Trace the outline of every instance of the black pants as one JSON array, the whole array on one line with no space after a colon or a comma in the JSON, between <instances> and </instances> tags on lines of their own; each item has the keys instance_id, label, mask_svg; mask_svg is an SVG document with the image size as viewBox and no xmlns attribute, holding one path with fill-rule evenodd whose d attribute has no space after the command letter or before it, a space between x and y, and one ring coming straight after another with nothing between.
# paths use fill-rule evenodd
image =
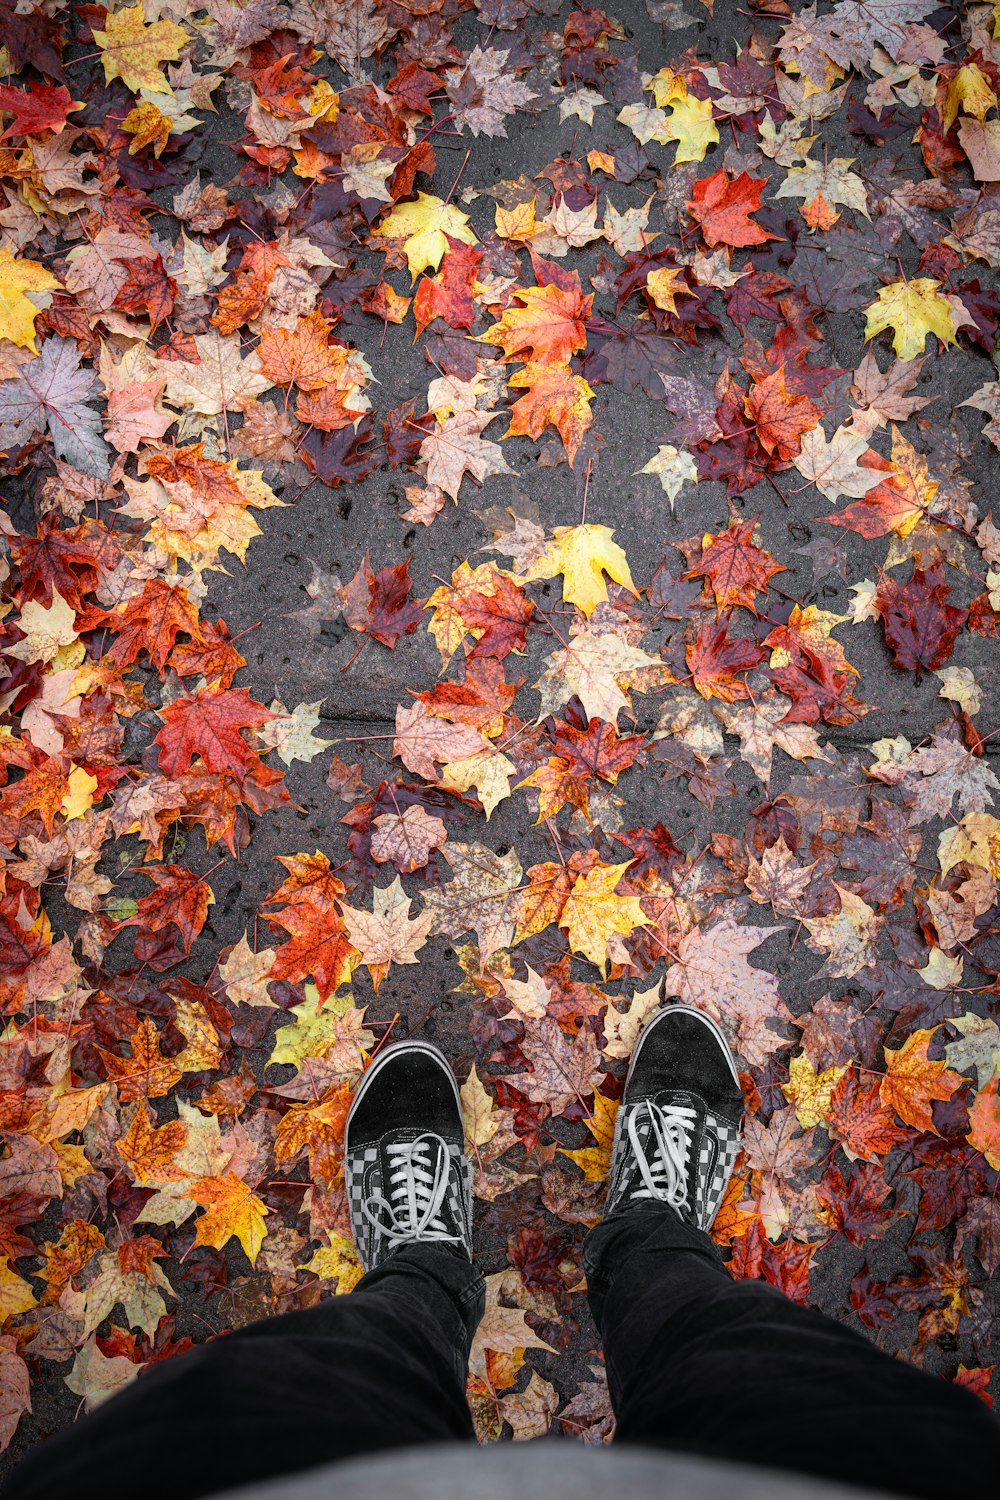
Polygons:
<instances>
[{"instance_id":1,"label":"black pants","mask_svg":"<svg viewBox=\"0 0 1000 1500\"><path fill-rule=\"evenodd\" d=\"M603 1339L618 1440L807 1473L912 1496L978 1493L1000 1470L1000 1427L979 1399L883 1354L861 1336L789 1300L766 1283L731 1280L708 1237L667 1211L652 1209L611 1218L590 1233L585 1254L591 1308ZM482 1277L450 1247L417 1245L399 1252L348 1295L262 1322L154 1367L124 1392L33 1452L5 1489L5 1500L92 1500L131 1475L146 1500L186 1500L274 1475L397 1447L452 1440L471 1441L475 1435L463 1392L467 1350L484 1306Z\"/></svg>"}]
</instances>

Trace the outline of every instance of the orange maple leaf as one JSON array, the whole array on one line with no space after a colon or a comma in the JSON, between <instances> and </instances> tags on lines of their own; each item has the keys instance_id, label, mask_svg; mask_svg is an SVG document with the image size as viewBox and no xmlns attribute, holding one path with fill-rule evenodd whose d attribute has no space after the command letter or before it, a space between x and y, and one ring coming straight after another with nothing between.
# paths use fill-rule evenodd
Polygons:
<instances>
[{"instance_id":1,"label":"orange maple leaf","mask_svg":"<svg viewBox=\"0 0 1000 1500\"><path fill-rule=\"evenodd\" d=\"M361 956L351 944L334 899L347 893L344 885L331 870L327 856L317 853L279 857L290 873L271 899L272 903L284 902L284 910L266 918L271 924L284 928L290 935L289 940L278 948L268 977L298 983L311 975L324 1002L341 984L348 981Z\"/></svg>"},{"instance_id":2,"label":"orange maple leaf","mask_svg":"<svg viewBox=\"0 0 1000 1500\"><path fill-rule=\"evenodd\" d=\"M126 1103L141 1098L151 1098L166 1095L183 1078L183 1071L161 1053L159 1034L152 1021L145 1016L130 1038L131 1056L121 1057L97 1045L96 1050L103 1059L108 1079L117 1085L121 1101Z\"/></svg>"},{"instance_id":3,"label":"orange maple leaf","mask_svg":"<svg viewBox=\"0 0 1000 1500\"><path fill-rule=\"evenodd\" d=\"M343 1176L343 1142L347 1115L353 1094L351 1087L342 1084L326 1090L319 1102L293 1103L278 1125L274 1148L276 1160L290 1163L304 1152L308 1153L310 1174L328 1187L336 1185Z\"/></svg>"},{"instance_id":4,"label":"orange maple leaf","mask_svg":"<svg viewBox=\"0 0 1000 1500\"><path fill-rule=\"evenodd\" d=\"M850 1068L838 1081L832 1092L827 1127L833 1137L841 1142L850 1157L879 1164L888 1152L905 1137L905 1133L896 1122L893 1112L880 1099L880 1079L862 1080L856 1069Z\"/></svg>"},{"instance_id":5,"label":"orange maple leaf","mask_svg":"<svg viewBox=\"0 0 1000 1500\"><path fill-rule=\"evenodd\" d=\"M787 570L752 540L756 522L755 518L745 522L734 522L724 531L717 534L706 533L702 540L702 557L683 575L686 580L702 576L709 581L719 615L741 604L752 611L757 594L766 590L768 581L776 572Z\"/></svg>"},{"instance_id":6,"label":"orange maple leaf","mask_svg":"<svg viewBox=\"0 0 1000 1500\"><path fill-rule=\"evenodd\" d=\"M978 1094L970 1111L968 1140L975 1149L982 1151L990 1167L995 1171L1000 1171L1000 1093L995 1081Z\"/></svg>"},{"instance_id":7,"label":"orange maple leaf","mask_svg":"<svg viewBox=\"0 0 1000 1500\"><path fill-rule=\"evenodd\" d=\"M51 836L54 820L70 790L69 774L60 760L31 747L33 763L17 781L9 782L0 793L0 816L20 822L34 814L40 818L47 835Z\"/></svg>"},{"instance_id":8,"label":"orange maple leaf","mask_svg":"<svg viewBox=\"0 0 1000 1500\"><path fill-rule=\"evenodd\" d=\"M745 410L750 421L755 424L758 439L766 452L783 461L793 459L801 450L801 435L819 425L821 414L819 408L805 395L791 392L786 388L784 366L755 383L745 398Z\"/></svg>"},{"instance_id":9,"label":"orange maple leaf","mask_svg":"<svg viewBox=\"0 0 1000 1500\"><path fill-rule=\"evenodd\" d=\"M945 1062L928 1058L928 1048L934 1030L920 1029L911 1034L898 1050L885 1047L886 1071L880 1086L880 1097L883 1103L894 1110L900 1119L917 1130L940 1134L934 1126L931 1109L933 1101L950 1099L963 1082L962 1077L948 1068Z\"/></svg>"},{"instance_id":10,"label":"orange maple leaf","mask_svg":"<svg viewBox=\"0 0 1000 1500\"><path fill-rule=\"evenodd\" d=\"M228 1170L224 1175L198 1179L184 1195L205 1206L208 1211L195 1222L195 1246L204 1245L221 1250L233 1236L240 1241L251 1263L255 1264L261 1246L267 1234L264 1221L270 1211L244 1181Z\"/></svg>"},{"instance_id":11,"label":"orange maple leaf","mask_svg":"<svg viewBox=\"0 0 1000 1500\"><path fill-rule=\"evenodd\" d=\"M508 359L519 358L528 362L567 364L572 353L583 348L586 342L584 320L589 314L594 295L583 296L577 288L567 291L553 284L542 287L515 288L511 294L522 305L508 307L495 325L478 337L481 341L500 346Z\"/></svg>"},{"instance_id":12,"label":"orange maple leaf","mask_svg":"<svg viewBox=\"0 0 1000 1500\"><path fill-rule=\"evenodd\" d=\"M341 373L348 352L343 347L329 344L330 327L318 309L299 319L291 331L280 327L263 331L258 349L263 373L276 385L294 386L303 391L319 391Z\"/></svg>"},{"instance_id":13,"label":"orange maple leaf","mask_svg":"<svg viewBox=\"0 0 1000 1500\"><path fill-rule=\"evenodd\" d=\"M131 665L144 650L161 672L180 632L197 639L199 631L198 614L185 588L170 585L161 578L146 580L142 591L113 610L95 610L83 621L77 621L81 630L104 626L119 633L108 654L121 666Z\"/></svg>"},{"instance_id":14,"label":"orange maple leaf","mask_svg":"<svg viewBox=\"0 0 1000 1500\"><path fill-rule=\"evenodd\" d=\"M515 914L516 928L513 940L515 944L542 931L561 916L574 881L574 875L566 866L552 862L544 862L528 868L526 882L515 896Z\"/></svg>"},{"instance_id":15,"label":"orange maple leaf","mask_svg":"<svg viewBox=\"0 0 1000 1500\"><path fill-rule=\"evenodd\" d=\"M590 406L594 393L588 382L565 365L531 362L508 379L509 387L526 390L527 394L519 398L511 409L511 423L505 436L524 435L538 439L547 426L554 426L563 440L569 462L572 466L581 441L593 420Z\"/></svg>"},{"instance_id":16,"label":"orange maple leaf","mask_svg":"<svg viewBox=\"0 0 1000 1500\"><path fill-rule=\"evenodd\" d=\"M186 1142L187 1129L180 1120L171 1120L161 1126L155 1126L155 1120L144 1099L140 1098L138 1109L128 1129L117 1143L118 1153L130 1168L134 1181L141 1185L181 1180L188 1174L175 1165L173 1158Z\"/></svg>"},{"instance_id":17,"label":"orange maple leaf","mask_svg":"<svg viewBox=\"0 0 1000 1500\"><path fill-rule=\"evenodd\" d=\"M284 252L273 242L254 242L245 249L235 281L218 292L218 310L211 320L222 335L231 335L251 319L259 315L264 307L274 272L280 266L288 266L290 262Z\"/></svg>"}]
</instances>

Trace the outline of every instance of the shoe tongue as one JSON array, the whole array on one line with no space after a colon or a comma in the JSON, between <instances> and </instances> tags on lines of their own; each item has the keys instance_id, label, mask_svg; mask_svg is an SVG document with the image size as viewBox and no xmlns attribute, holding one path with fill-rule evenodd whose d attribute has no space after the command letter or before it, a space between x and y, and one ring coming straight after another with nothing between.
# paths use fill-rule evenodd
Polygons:
<instances>
[{"instance_id":1,"label":"shoe tongue","mask_svg":"<svg viewBox=\"0 0 1000 1500\"><path fill-rule=\"evenodd\" d=\"M668 1109L672 1107L697 1108L699 1102L694 1094L686 1090L673 1088L666 1090L662 1090L653 1096L652 1101L662 1109Z\"/></svg>"}]
</instances>

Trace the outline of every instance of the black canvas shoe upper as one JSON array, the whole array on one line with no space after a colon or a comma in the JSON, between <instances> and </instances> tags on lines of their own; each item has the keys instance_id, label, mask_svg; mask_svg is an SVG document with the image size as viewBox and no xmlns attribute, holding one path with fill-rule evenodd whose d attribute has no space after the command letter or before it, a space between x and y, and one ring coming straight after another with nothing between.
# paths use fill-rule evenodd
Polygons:
<instances>
[{"instance_id":1,"label":"black canvas shoe upper","mask_svg":"<svg viewBox=\"0 0 1000 1500\"><path fill-rule=\"evenodd\" d=\"M364 1268L369 1271L402 1245L429 1242L452 1243L471 1256L472 1166L464 1150L464 1132L458 1088L450 1067L438 1049L425 1042L406 1041L385 1048L362 1078L348 1115L345 1133L345 1175L353 1236Z\"/></svg>"},{"instance_id":2,"label":"black canvas shoe upper","mask_svg":"<svg viewBox=\"0 0 1000 1500\"><path fill-rule=\"evenodd\" d=\"M706 1014L687 1006L668 1006L656 1014L639 1038L632 1060L621 1107L616 1118L605 1215L642 1203L660 1202L674 1208L684 1219L706 1230L711 1226L727 1186L740 1145L744 1098L735 1065L722 1032Z\"/></svg>"}]
</instances>

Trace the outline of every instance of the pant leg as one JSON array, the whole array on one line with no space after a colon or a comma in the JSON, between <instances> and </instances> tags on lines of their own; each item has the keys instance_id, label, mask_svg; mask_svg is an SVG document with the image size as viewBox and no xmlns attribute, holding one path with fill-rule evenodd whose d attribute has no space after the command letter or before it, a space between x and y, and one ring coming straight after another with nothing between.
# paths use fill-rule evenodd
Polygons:
<instances>
[{"instance_id":1,"label":"pant leg","mask_svg":"<svg viewBox=\"0 0 1000 1500\"><path fill-rule=\"evenodd\" d=\"M186 1500L274 1475L317 1466L354 1455L427 1442L475 1439L465 1395L468 1350L484 1306L484 1282L465 1257L450 1247L422 1244L404 1248L362 1279L352 1293L255 1324L158 1365L96 1411L34 1450L4 1488L3 1500L98 1500L127 1482L138 1486L144 1500Z\"/></svg>"},{"instance_id":2,"label":"pant leg","mask_svg":"<svg viewBox=\"0 0 1000 1500\"><path fill-rule=\"evenodd\" d=\"M853 1330L793 1302L768 1283L732 1280L710 1238L669 1211L656 1208L612 1216L589 1234L584 1255L592 1312L603 1338L618 1440L799 1472L916 1497L976 1492L985 1475L1000 1472L1000 1426L981 1402L967 1392L889 1356Z\"/></svg>"}]
</instances>

